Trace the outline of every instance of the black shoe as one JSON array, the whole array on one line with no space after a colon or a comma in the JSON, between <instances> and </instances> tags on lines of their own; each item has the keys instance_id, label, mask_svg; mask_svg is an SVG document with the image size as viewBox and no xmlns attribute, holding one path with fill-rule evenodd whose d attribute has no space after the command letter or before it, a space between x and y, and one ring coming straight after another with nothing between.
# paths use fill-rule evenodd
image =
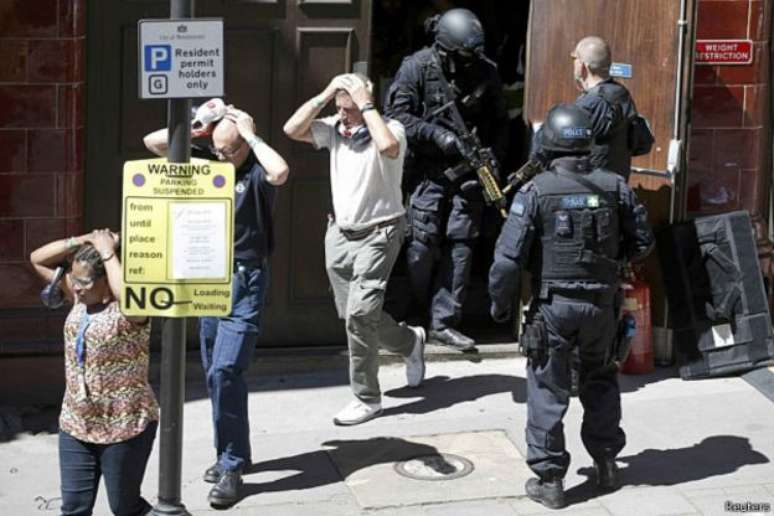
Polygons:
<instances>
[{"instance_id":1,"label":"black shoe","mask_svg":"<svg viewBox=\"0 0 774 516\"><path fill-rule=\"evenodd\" d=\"M599 462L595 461L594 466L597 477L597 485L600 490L611 491L618 489L620 486L618 467L614 459L605 459Z\"/></svg>"},{"instance_id":2,"label":"black shoe","mask_svg":"<svg viewBox=\"0 0 774 516\"><path fill-rule=\"evenodd\" d=\"M223 471L217 483L211 490L208 496L208 501L212 506L225 507L235 504L240 498L240 489L242 485L241 471Z\"/></svg>"},{"instance_id":3,"label":"black shoe","mask_svg":"<svg viewBox=\"0 0 774 516\"><path fill-rule=\"evenodd\" d=\"M431 330L428 337L442 345L461 351L469 351L475 349L475 341L471 338L466 336L458 331L451 328L447 328L443 330Z\"/></svg>"},{"instance_id":4,"label":"black shoe","mask_svg":"<svg viewBox=\"0 0 774 516\"><path fill-rule=\"evenodd\" d=\"M218 461L204 472L203 480L208 483L216 483L220 480L222 473L222 469L221 471Z\"/></svg>"},{"instance_id":5,"label":"black shoe","mask_svg":"<svg viewBox=\"0 0 774 516\"><path fill-rule=\"evenodd\" d=\"M543 481L537 478L530 478L525 485L527 496L531 499L551 509L560 509L566 506L563 485L563 481L560 479L549 482Z\"/></svg>"}]
</instances>

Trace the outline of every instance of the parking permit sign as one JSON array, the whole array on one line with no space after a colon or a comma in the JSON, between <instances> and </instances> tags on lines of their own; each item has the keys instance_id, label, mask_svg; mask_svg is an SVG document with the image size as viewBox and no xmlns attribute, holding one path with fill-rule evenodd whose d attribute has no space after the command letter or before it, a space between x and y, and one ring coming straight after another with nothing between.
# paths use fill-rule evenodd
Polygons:
<instances>
[{"instance_id":1,"label":"parking permit sign","mask_svg":"<svg viewBox=\"0 0 774 516\"><path fill-rule=\"evenodd\" d=\"M159 19L147 19L138 21L139 43L139 90L141 99L213 97L219 97L224 95L223 23L222 19L183 19L179 20Z\"/></svg>"},{"instance_id":2,"label":"parking permit sign","mask_svg":"<svg viewBox=\"0 0 774 516\"><path fill-rule=\"evenodd\" d=\"M232 164L196 159L188 163L173 164L164 159L127 161L124 166L122 224L122 264L124 271L124 291L121 297L121 312L131 316L193 317L207 316L227 316L231 311L231 280L232 276L234 169Z\"/></svg>"}]
</instances>

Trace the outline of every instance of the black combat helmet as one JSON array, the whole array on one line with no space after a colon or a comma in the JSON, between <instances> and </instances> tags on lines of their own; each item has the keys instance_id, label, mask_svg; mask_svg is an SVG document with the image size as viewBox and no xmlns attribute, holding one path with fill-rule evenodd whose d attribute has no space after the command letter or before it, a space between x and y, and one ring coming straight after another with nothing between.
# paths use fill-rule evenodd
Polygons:
<instances>
[{"instance_id":1,"label":"black combat helmet","mask_svg":"<svg viewBox=\"0 0 774 516\"><path fill-rule=\"evenodd\" d=\"M543 124L540 129L540 142L543 149L557 153L570 154L584 154L590 151L593 139L590 119L586 112L574 104L558 104L550 109Z\"/></svg>"},{"instance_id":2,"label":"black combat helmet","mask_svg":"<svg viewBox=\"0 0 774 516\"><path fill-rule=\"evenodd\" d=\"M481 23L475 14L468 9L456 8L444 13L439 19L435 28L435 41L442 49L450 53L455 52L465 57L469 57L482 54L484 47L484 32Z\"/></svg>"}]
</instances>

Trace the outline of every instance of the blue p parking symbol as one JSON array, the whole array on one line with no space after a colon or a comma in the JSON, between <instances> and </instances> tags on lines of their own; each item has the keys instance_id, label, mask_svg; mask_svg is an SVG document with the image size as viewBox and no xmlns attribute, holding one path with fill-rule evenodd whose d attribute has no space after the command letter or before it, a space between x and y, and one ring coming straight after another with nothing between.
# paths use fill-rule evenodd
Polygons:
<instances>
[{"instance_id":1,"label":"blue p parking symbol","mask_svg":"<svg viewBox=\"0 0 774 516\"><path fill-rule=\"evenodd\" d=\"M144 48L144 69L146 72L167 71L171 71L172 59L171 45L146 45Z\"/></svg>"}]
</instances>

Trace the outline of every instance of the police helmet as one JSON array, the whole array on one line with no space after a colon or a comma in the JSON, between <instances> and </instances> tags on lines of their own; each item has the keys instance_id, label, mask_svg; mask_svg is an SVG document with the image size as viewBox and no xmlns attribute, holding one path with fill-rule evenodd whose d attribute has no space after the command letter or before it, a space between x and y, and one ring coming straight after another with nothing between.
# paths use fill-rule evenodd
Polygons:
<instances>
[{"instance_id":1,"label":"police helmet","mask_svg":"<svg viewBox=\"0 0 774 516\"><path fill-rule=\"evenodd\" d=\"M480 21L472 11L461 8L454 8L444 13L437 22L435 40L440 47L448 52L455 52L466 57L470 57L483 53L484 43L484 32Z\"/></svg>"},{"instance_id":2,"label":"police helmet","mask_svg":"<svg viewBox=\"0 0 774 516\"><path fill-rule=\"evenodd\" d=\"M591 127L591 121L587 113L579 107L573 104L558 104L550 109L540 130L540 142L543 149L554 152L574 154L589 153L593 139Z\"/></svg>"}]
</instances>

